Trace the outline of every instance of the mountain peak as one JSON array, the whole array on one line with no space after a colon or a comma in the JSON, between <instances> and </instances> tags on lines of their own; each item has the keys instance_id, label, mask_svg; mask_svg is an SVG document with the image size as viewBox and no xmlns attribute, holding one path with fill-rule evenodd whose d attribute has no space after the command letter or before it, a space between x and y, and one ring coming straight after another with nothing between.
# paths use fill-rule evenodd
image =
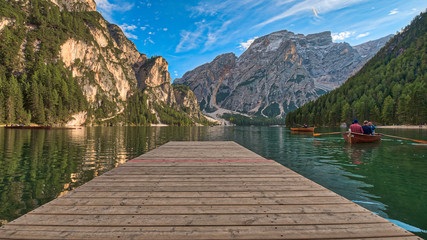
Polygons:
<instances>
[{"instance_id":1,"label":"mountain peak","mask_svg":"<svg viewBox=\"0 0 427 240\"><path fill-rule=\"evenodd\" d=\"M296 34L287 30L283 30L257 38L245 52L235 62L232 54L220 55L212 62L204 65L184 74L183 78L174 81L189 86L197 96L202 109L208 112L213 112L219 108L233 111L270 117L280 117L302 105L339 86L350 76L361 68L366 61L375 54L384 43L375 41L363 47L367 53L361 57L358 50L352 47L347 43L333 43L330 30L310 35Z\"/></svg>"},{"instance_id":2,"label":"mountain peak","mask_svg":"<svg viewBox=\"0 0 427 240\"><path fill-rule=\"evenodd\" d=\"M332 35L330 31L325 31L323 32L322 32L314 34L308 34L306 37L309 42L318 44L319 45L327 45L333 43L332 39Z\"/></svg>"}]
</instances>

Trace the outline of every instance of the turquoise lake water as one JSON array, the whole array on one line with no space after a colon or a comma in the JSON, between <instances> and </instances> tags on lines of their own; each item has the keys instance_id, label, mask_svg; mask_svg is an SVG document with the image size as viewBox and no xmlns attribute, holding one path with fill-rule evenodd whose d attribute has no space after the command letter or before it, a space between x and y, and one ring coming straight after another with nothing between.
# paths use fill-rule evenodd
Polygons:
<instances>
[{"instance_id":1,"label":"turquoise lake water","mask_svg":"<svg viewBox=\"0 0 427 240\"><path fill-rule=\"evenodd\" d=\"M380 143L370 144L349 145L338 135L323 136L314 138L309 134L292 134L287 128L275 127L98 127L69 130L15 130L0 128L0 219L4 224L42 205L125 162L171 140L201 141L230 140L236 142L268 159L272 159L389 220L422 237L427 239L427 145L385 137ZM427 130L385 130L377 129L377 132L427 141ZM320 128L319 132L340 131L335 128Z\"/></svg>"}]
</instances>

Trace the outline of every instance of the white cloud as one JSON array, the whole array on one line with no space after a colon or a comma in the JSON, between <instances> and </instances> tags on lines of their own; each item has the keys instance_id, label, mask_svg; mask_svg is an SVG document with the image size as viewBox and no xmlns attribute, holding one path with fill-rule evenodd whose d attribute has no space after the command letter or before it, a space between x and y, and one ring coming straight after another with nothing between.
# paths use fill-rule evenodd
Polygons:
<instances>
[{"instance_id":1,"label":"white cloud","mask_svg":"<svg viewBox=\"0 0 427 240\"><path fill-rule=\"evenodd\" d=\"M178 53L189 51L194 49L198 47L200 43L200 36L201 38L203 31L204 33L204 29L198 29L197 31L193 32L182 30L180 34L181 38L181 39L178 45L177 46L175 51Z\"/></svg>"},{"instance_id":2,"label":"white cloud","mask_svg":"<svg viewBox=\"0 0 427 240\"><path fill-rule=\"evenodd\" d=\"M141 27L140 26L141 30L145 31L147 28L148 27Z\"/></svg>"},{"instance_id":3,"label":"white cloud","mask_svg":"<svg viewBox=\"0 0 427 240\"><path fill-rule=\"evenodd\" d=\"M356 40L357 39L366 37L370 35L370 32L365 32L367 33L363 33L356 36Z\"/></svg>"},{"instance_id":4,"label":"white cloud","mask_svg":"<svg viewBox=\"0 0 427 240\"><path fill-rule=\"evenodd\" d=\"M121 30L128 31L135 31L133 30L137 29L137 26L133 25L134 24L130 25L129 25L125 23L125 24L119 26L123 29Z\"/></svg>"},{"instance_id":5,"label":"white cloud","mask_svg":"<svg viewBox=\"0 0 427 240\"><path fill-rule=\"evenodd\" d=\"M342 41L346 39L355 34L355 32L345 31L346 32L336 33L337 34L332 33L332 38L334 42L337 41Z\"/></svg>"},{"instance_id":6,"label":"white cloud","mask_svg":"<svg viewBox=\"0 0 427 240\"><path fill-rule=\"evenodd\" d=\"M313 12L313 9L315 9L316 14L321 13L325 13L336 10L351 6L358 3L367 0L304 0L294 5L282 13L271 18L254 26L254 28L260 28L265 26L269 24L283 19L292 16L300 14L306 12L306 13Z\"/></svg>"},{"instance_id":7,"label":"white cloud","mask_svg":"<svg viewBox=\"0 0 427 240\"><path fill-rule=\"evenodd\" d=\"M264 8L262 6L267 4L266 1L252 0L224 0L220 1L204 0L199 0L197 4L187 9L191 12L190 17L199 20L194 25L182 30L180 34L181 38L179 43L176 47L176 52L178 53L198 49L202 52L208 51L216 47L225 45L235 41L238 35L247 31L240 28L236 29L235 23L239 22L243 25L260 16L261 15L255 12L264 12ZM274 3L276 3L284 0L270 0ZM295 0L286 0L289 1L297 1ZM230 32L230 30L234 30L234 32ZM270 3L269 5L276 5ZM247 19L249 16L250 20Z\"/></svg>"},{"instance_id":8,"label":"white cloud","mask_svg":"<svg viewBox=\"0 0 427 240\"><path fill-rule=\"evenodd\" d=\"M155 44L155 42L150 38L152 37L148 37L148 38L144 40L144 45L147 45L148 43Z\"/></svg>"},{"instance_id":9,"label":"white cloud","mask_svg":"<svg viewBox=\"0 0 427 240\"><path fill-rule=\"evenodd\" d=\"M138 39L138 36L134 35L136 34L130 33L138 28L136 27L138 26L133 25L129 25L125 23L123 24L118 26L122 29L122 30L126 37L130 38L131 39L136 39L134 40Z\"/></svg>"},{"instance_id":10,"label":"white cloud","mask_svg":"<svg viewBox=\"0 0 427 240\"><path fill-rule=\"evenodd\" d=\"M389 14L387 15L394 15L400 12L398 10L396 7L395 9L391 10Z\"/></svg>"},{"instance_id":11,"label":"white cloud","mask_svg":"<svg viewBox=\"0 0 427 240\"><path fill-rule=\"evenodd\" d=\"M114 12L125 12L131 10L134 5L133 3L123 2L120 4L113 4L108 1L110 0L95 0L95 1L97 5L97 10L102 13L103 16L109 21L113 21L113 16Z\"/></svg>"},{"instance_id":12,"label":"white cloud","mask_svg":"<svg viewBox=\"0 0 427 240\"><path fill-rule=\"evenodd\" d=\"M174 76L177 77L178 77L178 72L176 71L174 71Z\"/></svg>"},{"instance_id":13,"label":"white cloud","mask_svg":"<svg viewBox=\"0 0 427 240\"><path fill-rule=\"evenodd\" d=\"M166 31L164 32L168 31L168 28L163 28L163 31Z\"/></svg>"},{"instance_id":14,"label":"white cloud","mask_svg":"<svg viewBox=\"0 0 427 240\"><path fill-rule=\"evenodd\" d=\"M259 5L264 1L254 0L238 0L240 1L232 0L212 1L208 1L201 1L195 6L190 8L191 13L192 11L191 17L208 16L222 15L228 13L236 14L236 11L241 11L243 9L247 10Z\"/></svg>"},{"instance_id":15,"label":"white cloud","mask_svg":"<svg viewBox=\"0 0 427 240\"><path fill-rule=\"evenodd\" d=\"M207 40L204 45L204 50L202 51L205 51L212 47L212 45L216 43L217 41L225 36L224 32L226 31L228 27L232 22L230 19L222 24L220 28L213 30L214 29L209 29L208 37Z\"/></svg>"},{"instance_id":16,"label":"white cloud","mask_svg":"<svg viewBox=\"0 0 427 240\"><path fill-rule=\"evenodd\" d=\"M409 11L405 11L395 15L387 15L381 18L375 19L375 22L371 19L366 19L364 20L348 26L349 29L354 29L359 32L370 32L375 31L379 29L398 24L401 24L401 22L406 21L408 17L412 18L414 13L415 12Z\"/></svg>"},{"instance_id":17,"label":"white cloud","mask_svg":"<svg viewBox=\"0 0 427 240\"><path fill-rule=\"evenodd\" d=\"M239 47L241 50L245 50L249 48L250 46L258 37L254 37L254 38L248 40L248 41L240 43L239 46Z\"/></svg>"},{"instance_id":18,"label":"white cloud","mask_svg":"<svg viewBox=\"0 0 427 240\"><path fill-rule=\"evenodd\" d=\"M312 9L313 13L315 16L315 17L319 17L319 16L316 9L313 7Z\"/></svg>"}]
</instances>

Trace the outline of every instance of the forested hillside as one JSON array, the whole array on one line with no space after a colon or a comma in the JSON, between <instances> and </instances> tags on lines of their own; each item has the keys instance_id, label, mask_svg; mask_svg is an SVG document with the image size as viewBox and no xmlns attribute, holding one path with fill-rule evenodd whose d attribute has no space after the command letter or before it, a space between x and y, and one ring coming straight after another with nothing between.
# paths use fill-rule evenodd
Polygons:
<instances>
[{"instance_id":1,"label":"forested hillside","mask_svg":"<svg viewBox=\"0 0 427 240\"><path fill-rule=\"evenodd\" d=\"M148 58L145 54L139 53L134 44L126 37L118 26L109 23L97 12L94 0L78 1L18 0L1 0L0 5L0 124L25 124L34 123L44 125L94 125L108 124L147 125L159 123L174 125L193 125L207 122L203 115L195 115L200 112L196 101L191 114L182 111L184 106L176 101L166 60L161 57Z\"/></svg>"},{"instance_id":2,"label":"forested hillside","mask_svg":"<svg viewBox=\"0 0 427 240\"><path fill-rule=\"evenodd\" d=\"M0 33L0 123L33 123L61 122L69 118L70 114L87 108L87 102L78 84L73 78L70 71L66 69L61 61L56 61L61 43L73 35L86 37L88 28L82 18L81 13L60 12L58 8L45 1L34 0L29 14L7 1L0 1L0 17L13 19L15 27L5 27ZM24 51L20 50L24 42L28 44ZM27 29L24 23L29 24L33 29ZM96 21L94 12L92 22Z\"/></svg>"},{"instance_id":3,"label":"forested hillside","mask_svg":"<svg viewBox=\"0 0 427 240\"><path fill-rule=\"evenodd\" d=\"M396 35L354 76L350 78L345 84L315 101L311 102L288 114L286 118L286 124L290 126L306 123L312 125L320 126L324 125L335 126L343 122L350 123L352 119L368 120L382 124L422 124L427 122L427 15L425 11L415 18L406 28Z\"/></svg>"}]
</instances>

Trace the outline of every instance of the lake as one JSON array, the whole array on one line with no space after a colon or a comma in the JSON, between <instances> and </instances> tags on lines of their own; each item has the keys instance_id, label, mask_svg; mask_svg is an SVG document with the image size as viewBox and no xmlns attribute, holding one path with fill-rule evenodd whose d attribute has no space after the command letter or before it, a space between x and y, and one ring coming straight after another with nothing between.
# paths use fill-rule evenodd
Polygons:
<instances>
[{"instance_id":1,"label":"lake","mask_svg":"<svg viewBox=\"0 0 427 240\"><path fill-rule=\"evenodd\" d=\"M286 128L276 127L92 127L70 130L16 130L0 128L0 221L4 224L56 198L131 159L172 140L201 141L229 140L236 142L268 159L272 159L410 231L427 239L427 145L418 144L409 141L390 138L384 138L380 143L370 144L348 145L338 134L313 138L311 134L293 134ZM427 130L377 129L377 132L427 141ZM320 128L319 132L340 131L336 128Z\"/></svg>"}]
</instances>

